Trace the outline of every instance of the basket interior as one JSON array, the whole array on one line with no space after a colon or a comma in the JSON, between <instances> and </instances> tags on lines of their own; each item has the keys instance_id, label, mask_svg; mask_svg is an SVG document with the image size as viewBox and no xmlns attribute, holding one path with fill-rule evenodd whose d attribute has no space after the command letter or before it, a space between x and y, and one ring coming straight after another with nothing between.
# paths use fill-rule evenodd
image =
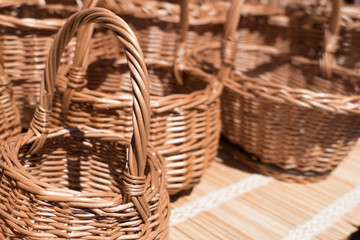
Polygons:
<instances>
[{"instance_id":1,"label":"basket interior","mask_svg":"<svg viewBox=\"0 0 360 240\"><path fill-rule=\"evenodd\" d=\"M285 56L269 54L263 51L255 50L244 50L238 51L235 62L236 70L250 77L259 78L274 83L279 84L279 87L284 86L294 89L304 89L312 91L316 93L327 93L347 96L358 95L360 92L360 78L356 74L347 72L340 68L334 69L332 79L328 79L321 76L320 68L318 62L302 61L297 61Z\"/></svg>"},{"instance_id":2,"label":"basket interior","mask_svg":"<svg viewBox=\"0 0 360 240\"><path fill-rule=\"evenodd\" d=\"M95 90L110 94L132 93L132 90L130 78L130 73L128 67L125 63L119 64L115 64L111 60L107 61L99 60L101 61L95 62L88 67L87 77L88 83L87 87L92 90ZM176 81L173 68L168 66L154 65L147 65L149 76L150 95L155 96L166 96L172 94L188 94L192 92L205 89L208 85L205 78L191 73L191 71L185 71L183 77L184 81L184 85L180 86Z\"/></svg>"},{"instance_id":3,"label":"basket interior","mask_svg":"<svg viewBox=\"0 0 360 240\"><path fill-rule=\"evenodd\" d=\"M122 187L123 183L122 178L122 173L126 163L126 142L108 141L99 140L98 138L87 138L75 136L65 137L62 136L49 139L38 153L31 155L20 154L19 160L29 173L37 179L61 189L69 189L87 193L102 192L110 192L119 193L123 192Z\"/></svg>"}]
</instances>

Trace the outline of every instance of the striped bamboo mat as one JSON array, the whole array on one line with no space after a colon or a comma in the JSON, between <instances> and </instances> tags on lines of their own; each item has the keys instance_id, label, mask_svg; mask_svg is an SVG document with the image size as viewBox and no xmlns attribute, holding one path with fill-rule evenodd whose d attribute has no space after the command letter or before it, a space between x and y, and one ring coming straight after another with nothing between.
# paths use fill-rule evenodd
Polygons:
<instances>
[{"instance_id":1,"label":"striped bamboo mat","mask_svg":"<svg viewBox=\"0 0 360 240\"><path fill-rule=\"evenodd\" d=\"M170 240L181 240L194 239L198 240L225 239L253 239L270 240L274 239L293 240L320 239L327 240L350 239L349 235L359 230L360 222L360 142L353 150L347 158L331 175L327 180L317 183L304 185L280 182L272 178L257 174L250 170L224 152L220 152L219 157L206 172L200 184L191 191L172 198L172 212L170 234ZM360 239L359 235L351 239ZM246 156L240 154L240 158Z\"/></svg>"}]
</instances>

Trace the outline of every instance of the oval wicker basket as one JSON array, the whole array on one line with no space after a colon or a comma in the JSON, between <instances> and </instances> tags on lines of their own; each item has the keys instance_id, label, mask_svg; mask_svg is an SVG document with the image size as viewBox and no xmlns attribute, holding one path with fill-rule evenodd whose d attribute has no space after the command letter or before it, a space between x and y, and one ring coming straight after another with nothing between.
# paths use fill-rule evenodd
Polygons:
<instances>
[{"instance_id":1,"label":"oval wicker basket","mask_svg":"<svg viewBox=\"0 0 360 240\"><path fill-rule=\"evenodd\" d=\"M47 59L44 77L41 87L41 100L28 132L17 137L6 143L1 149L0 165L1 169L0 208L0 239L155 239L167 239L170 207L168 194L166 190L165 167L161 157L154 148L148 145L150 110L148 82L148 76L142 53L134 34L124 21L108 10L99 8L93 8L78 12L70 17L60 30L54 41ZM48 125L55 85L55 80L61 56L66 46L80 26L95 22L112 30L126 49L134 92L132 110L134 132L131 142L109 131L98 130L87 127L50 129Z\"/></svg>"},{"instance_id":2,"label":"oval wicker basket","mask_svg":"<svg viewBox=\"0 0 360 240\"><path fill-rule=\"evenodd\" d=\"M219 76L223 81L224 87L222 98L222 109L223 133L228 140L239 145L244 149L258 157L248 162L250 165L261 172L283 180L302 182L315 181L325 178L345 157L360 135L360 75L355 72L332 64L331 51L326 51L320 61L316 61L302 58L279 55L274 49L267 47L239 45L234 42L235 20L241 8L241 1L235 1L232 11L229 15L223 54L224 61ZM336 28L327 34L329 44L336 41ZM326 50L332 49L327 45Z\"/></svg>"},{"instance_id":3,"label":"oval wicker basket","mask_svg":"<svg viewBox=\"0 0 360 240\"><path fill-rule=\"evenodd\" d=\"M189 189L199 182L204 171L217 154L221 126L220 117L220 94L222 87L218 80L213 76L205 73L199 69L179 63L175 65L166 61L160 61L155 60L145 62L149 72L150 83L151 105L150 141L165 159L167 168L168 190L171 195L183 190ZM131 110L131 84L128 71L124 61L100 61L85 68L86 56L84 52L75 56L75 61L80 65L73 65L67 78L59 78L57 82L58 91L55 97L53 114L51 121L54 127L63 125L72 126L85 125L100 129L107 129L129 136L133 133L130 114ZM179 85L178 80L184 81Z\"/></svg>"},{"instance_id":4,"label":"oval wicker basket","mask_svg":"<svg viewBox=\"0 0 360 240\"><path fill-rule=\"evenodd\" d=\"M4 4L0 4L0 51L5 70L13 86L14 100L20 112L22 124L23 128L28 128L36 107L39 100L39 90L41 79L44 69L46 57L52 42L55 34L63 23L70 15L78 10L76 6L56 4L34 5L11 3ZM117 46L116 39L112 36L110 32L96 31L92 44L92 50L90 54L93 60L100 56L113 56ZM76 44L75 40L68 46L62 59L63 67L70 63Z\"/></svg>"}]
</instances>

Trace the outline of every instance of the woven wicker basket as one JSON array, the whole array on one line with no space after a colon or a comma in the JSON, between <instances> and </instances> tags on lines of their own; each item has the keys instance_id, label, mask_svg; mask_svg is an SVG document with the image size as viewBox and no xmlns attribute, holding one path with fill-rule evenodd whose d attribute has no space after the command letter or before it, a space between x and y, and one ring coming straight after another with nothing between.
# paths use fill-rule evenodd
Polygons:
<instances>
[{"instance_id":1,"label":"woven wicker basket","mask_svg":"<svg viewBox=\"0 0 360 240\"><path fill-rule=\"evenodd\" d=\"M75 6L63 5L52 5L48 4L44 5L35 5L13 4L0 4L0 49L5 70L13 86L14 100L20 112L23 127L28 128L30 122L39 99L39 89L41 78L43 73L46 55L57 31L66 18L79 9ZM95 60L99 55L112 56L116 51L116 40L109 32L97 31L93 39L92 46L91 57ZM72 43L68 46L62 59L62 64L69 64L74 50L76 42L72 40Z\"/></svg>"},{"instance_id":2,"label":"woven wicker basket","mask_svg":"<svg viewBox=\"0 0 360 240\"><path fill-rule=\"evenodd\" d=\"M333 28L333 25L338 25L340 29L338 44L334 51L336 64L358 70L360 69L360 44L358 40L360 36L360 8L355 6L337 7L332 8L332 5L339 4L335 2L341 0L334 0L332 4L327 3L324 5L315 5L305 6L301 4L293 4L288 7L287 15L289 16L290 21L289 25L291 30L291 50L294 54L314 59L318 59L322 54L324 47L324 31L329 28ZM336 17L341 14L341 18Z\"/></svg>"},{"instance_id":3,"label":"woven wicker basket","mask_svg":"<svg viewBox=\"0 0 360 240\"><path fill-rule=\"evenodd\" d=\"M93 8L74 14L59 31L46 62L44 78L41 87L41 100L28 132L17 137L6 143L1 150L0 166L2 170L1 174L0 203L0 239L153 239L166 239L168 234L169 214L169 197L166 191L165 168L161 157L148 143L150 115L149 102L148 76L142 53L135 36L127 24L114 14L107 10L99 8ZM54 90L55 79L60 62L60 57L66 46L80 26L94 22L98 23L114 31L121 42L126 48L134 93L132 107L134 132L131 143L120 136L109 131L96 130L88 127L49 129L48 124Z\"/></svg>"},{"instance_id":4,"label":"woven wicker basket","mask_svg":"<svg viewBox=\"0 0 360 240\"><path fill-rule=\"evenodd\" d=\"M207 74L196 68L179 63L175 65L166 61L154 61L146 63L149 73L150 83L151 105L150 141L165 159L167 167L168 190L170 194L174 194L182 190L189 189L199 182L203 172L217 154L221 126L220 117L220 99L221 85L214 76ZM131 114L132 101L131 96L132 91L129 71L126 67L126 61L121 59L116 62L103 60L92 64L86 69L85 63L85 53L79 51L74 60L79 65L73 65L67 78L59 78L57 82L58 91L55 97L54 109L51 121L54 126L66 125L71 126L85 125L101 129L111 130L130 137L132 133ZM183 81L181 86L177 80Z\"/></svg>"},{"instance_id":5,"label":"woven wicker basket","mask_svg":"<svg viewBox=\"0 0 360 240\"><path fill-rule=\"evenodd\" d=\"M150 0L144 1L140 0L129 0L125 1L119 0L104 0L98 3L117 13L128 22L134 31L138 38L146 59L173 62L177 60L179 55L182 56L185 50L190 51L199 46L210 45L215 42L220 42L222 37L222 33L225 17L223 13L227 10L227 6L222 4L215 5L212 1L203 1L205 4L197 4L197 1L178 1L171 3L167 1L158 1ZM181 33L187 30L186 41L181 41ZM185 20L189 24L182 24ZM185 46L178 44L184 42ZM182 28L186 25L186 29Z\"/></svg>"},{"instance_id":6,"label":"woven wicker basket","mask_svg":"<svg viewBox=\"0 0 360 240\"><path fill-rule=\"evenodd\" d=\"M332 64L331 51L325 51L321 61L316 61L298 57L289 57L277 54L276 50L269 47L238 45L234 42L234 32L236 28L234 22L241 7L241 1L235 1L232 11L229 15L223 54L224 60L219 76L224 81L224 89L222 97L222 108L223 134L233 143L239 144L242 148L256 156L249 164L261 172L283 180L302 182L315 181L325 178L345 157L360 135L360 75L355 72ZM336 28L326 34L329 43L336 42ZM326 50L332 49L327 45Z\"/></svg>"},{"instance_id":7,"label":"woven wicker basket","mask_svg":"<svg viewBox=\"0 0 360 240\"><path fill-rule=\"evenodd\" d=\"M4 140L8 139L8 138L17 134L21 131L20 117L19 112L13 100L11 83L10 82L4 71L2 63L0 63L0 97L1 101L0 106L0 144L2 144Z\"/></svg>"}]
</instances>

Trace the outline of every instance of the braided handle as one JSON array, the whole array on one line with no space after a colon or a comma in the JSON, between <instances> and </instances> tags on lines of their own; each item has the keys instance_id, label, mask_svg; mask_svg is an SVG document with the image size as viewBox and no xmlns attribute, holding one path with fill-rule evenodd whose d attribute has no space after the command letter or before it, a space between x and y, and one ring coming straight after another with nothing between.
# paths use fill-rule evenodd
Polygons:
<instances>
[{"instance_id":1,"label":"braided handle","mask_svg":"<svg viewBox=\"0 0 360 240\"><path fill-rule=\"evenodd\" d=\"M326 78L330 79L332 76L332 66L334 59L334 54L336 50L338 42L340 32L341 24L341 14L342 0L333 0L332 9L332 14L331 16L329 28L325 30L324 43L324 52L319 62L322 75Z\"/></svg>"},{"instance_id":2,"label":"braided handle","mask_svg":"<svg viewBox=\"0 0 360 240\"><path fill-rule=\"evenodd\" d=\"M93 23L97 23L107 28L111 29L122 44L125 50L130 70L130 74L133 90L133 105L132 110L133 128L134 130L130 147L126 179L130 179L128 184L126 184L125 191L131 199L144 220L147 221L151 213L146 200L140 188L144 188L143 184L145 177L145 171L147 152L147 145L149 133L150 113L150 101L148 75L142 52L135 35L127 24L119 17L110 11L102 8L93 8L82 10L70 17L60 29L51 47L47 60L43 80L41 84L40 103L36 111L26 138L36 135L37 137L30 149L30 153L34 153L42 147L45 142L49 127L49 116L52 108L52 104L55 87L55 81L60 61L61 56L66 46L75 34L79 27Z\"/></svg>"},{"instance_id":3,"label":"braided handle","mask_svg":"<svg viewBox=\"0 0 360 240\"><path fill-rule=\"evenodd\" d=\"M235 36L236 30L240 20L241 12L242 8L244 4L245 0L233 0L227 16L224 33L224 38L222 44L222 57L221 55L222 61L222 65L220 70L218 74L218 78L222 81L226 78L228 78L230 73L234 66L235 56L237 43L236 45Z\"/></svg>"}]
</instances>

